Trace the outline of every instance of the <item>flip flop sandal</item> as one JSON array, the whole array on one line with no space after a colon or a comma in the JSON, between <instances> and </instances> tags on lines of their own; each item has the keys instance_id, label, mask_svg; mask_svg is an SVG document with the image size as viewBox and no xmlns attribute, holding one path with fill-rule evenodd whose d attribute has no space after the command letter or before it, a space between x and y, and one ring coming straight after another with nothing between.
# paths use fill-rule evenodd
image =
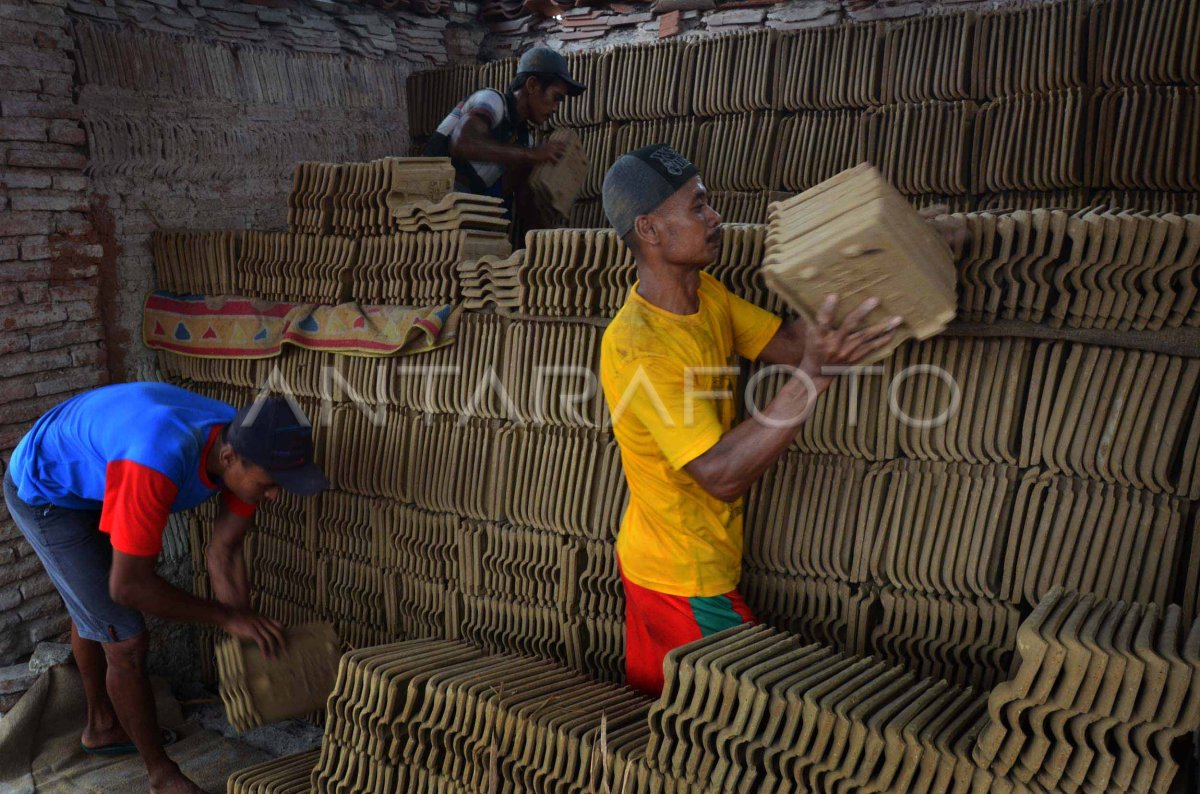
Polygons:
<instances>
[{"instance_id":1,"label":"flip flop sandal","mask_svg":"<svg viewBox=\"0 0 1200 794\"><path fill-rule=\"evenodd\" d=\"M112 743L95 747L89 747L80 743L80 747L86 754L103 757L116 757L133 754L137 752L136 746L131 742L122 742ZM174 730L167 728L161 728L162 743L165 747L172 744L179 738Z\"/></svg>"}]
</instances>

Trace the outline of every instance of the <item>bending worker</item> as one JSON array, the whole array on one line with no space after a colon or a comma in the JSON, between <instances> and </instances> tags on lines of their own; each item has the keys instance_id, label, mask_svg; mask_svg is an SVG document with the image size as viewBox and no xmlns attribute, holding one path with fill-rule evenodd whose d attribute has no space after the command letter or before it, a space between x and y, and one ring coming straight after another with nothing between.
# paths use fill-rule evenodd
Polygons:
<instances>
[{"instance_id":1,"label":"bending worker","mask_svg":"<svg viewBox=\"0 0 1200 794\"><path fill-rule=\"evenodd\" d=\"M329 485L312 458L311 426L283 397L267 398L238 412L229 405L162 383L132 383L104 387L73 397L42 416L14 450L4 481L4 498L11 516L41 561L65 603L71 619L71 643L87 700L87 719L80 743L86 752L106 755L139 752L147 768L151 790L163 794L195 794L200 791L165 754L145 665L148 641L143 612L166 620L219 626L235 637L255 641L267 656L280 652L284 642L281 624L252 612L242 543L257 502L277 499L282 489L302 495L313 495ZM220 493L222 502L205 556L215 601L197 597L169 585L155 570L169 513L190 509Z\"/></svg>"},{"instance_id":2,"label":"bending worker","mask_svg":"<svg viewBox=\"0 0 1200 794\"><path fill-rule=\"evenodd\" d=\"M456 170L456 191L505 198L512 209L511 198L521 192L533 166L545 162L558 162L566 151L562 142L548 142L531 149L530 128L549 122L566 96L577 97L587 88L572 79L565 57L545 47L529 50L519 60L516 75L506 92L487 87L472 93L446 116L425 146L425 156L449 156Z\"/></svg>"},{"instance_id":3,"label":"bending worker","mask_svg":"<svg viewBox=\"0 0 1200 794\"><path fill-rule=\"evenodd\" d=\"M709 204L709 195L695 166L668 146L659 143L625 154L609 169L602 187L606 217L636 258L638 280L602 338L600 374L631 495L617 538L617 556L626 599L626 659L628 684L653 696L663 688L663 660L668 650L754 618L738 591L743 547L743 494L791 445L800 420L831 381L828 368L852 366L890 342L901 318L866 327L863 320L877 303L865 301L839 327L833 319L837 299L830 295L813 324L800 319L788 323L732 294L704 269L715 261L721 250L721 218ZM726 373L736 355L798 370L759 414L733 426L735 376Z\"/></svg>"}]
</instances>

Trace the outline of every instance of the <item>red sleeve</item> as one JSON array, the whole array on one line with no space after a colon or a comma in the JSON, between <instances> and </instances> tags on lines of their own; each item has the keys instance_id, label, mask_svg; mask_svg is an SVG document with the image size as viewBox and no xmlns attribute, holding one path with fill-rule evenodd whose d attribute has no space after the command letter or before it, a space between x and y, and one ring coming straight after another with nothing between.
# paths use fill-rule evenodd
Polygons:
<instances>
[{"instance_id":1,"label":"red sleeve","mask_svg":"<svg viewBox=\"0 0 1200 794\"><path fill-rule=\"evenodd\" d=\"M256 510L256 505L243 501L231 492L227 490L222 490L222 498L225 505L231 513L240 517L247 518L253 516Z\"/></svg>"},{"instance_id":2,"label":"red sleeve","mask_svg":"<svg viewBox=\"0 0 1200 794\"><path fill-rule=\"evenodd\" d=\"M166 525L172 503L178 492L178 486L167 476L153 469L130 460L119 460L108 463L106 470L105 492L99 528L109 535L113 548L127 554L141 556L156 556L162 550L162 532Z\"/></svg>"}]
</instances>

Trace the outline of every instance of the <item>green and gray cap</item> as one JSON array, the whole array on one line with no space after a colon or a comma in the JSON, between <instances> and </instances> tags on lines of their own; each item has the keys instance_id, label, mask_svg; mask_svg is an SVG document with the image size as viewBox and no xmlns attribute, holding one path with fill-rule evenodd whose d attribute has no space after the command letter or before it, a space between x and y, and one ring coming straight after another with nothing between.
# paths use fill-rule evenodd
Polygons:
<instances>
[{"instance_id":1,"label":"green and gray cap","mask_svg":"<svg viewBox=\"0 0 1200 794\"><path fill-rule=\"evenodd\" d=\"M637 217L652 212L681 187L699 173L697 167L667 144L653 144L622 155L607 172L602 187L602 197L605 214L619 236L623 238L632 230Z\"/></svg>"},{"instance_id":2,"label":"green and gray cap","mask_svg":"<svg viewBox=\"0 0 1200 794\"><path fill-rule=\"evenodd\" d=\"M569 96L578 96L586 90L586 86L575 81L572 77L565 57L551 49L544 47L538 47L528 51L520 57L517 68L517 74L543 74L552 75L563 80L567 87Z\"/></svg>"}]
</instances>

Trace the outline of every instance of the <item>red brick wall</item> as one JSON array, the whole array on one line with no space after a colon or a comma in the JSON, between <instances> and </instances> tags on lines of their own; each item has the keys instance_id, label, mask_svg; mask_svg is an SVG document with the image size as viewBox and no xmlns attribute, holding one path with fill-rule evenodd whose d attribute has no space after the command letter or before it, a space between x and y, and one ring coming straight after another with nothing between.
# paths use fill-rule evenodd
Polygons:
<instances>
[{"instance_id":1,"label":"red brick wall","mask_svg":"<svg viewBox=\"0 0 1200 794\"><path fill-rule=\"evenodd\" d=\"M65 0L0 0L0 460L6 461L14 445L38 416L74 393L106 382L104 331L99 310L101 264L105 251L92 220L90 180L83 173L86 162L85 136L73 97L73 63ZM37 641L58 635L68 628L61 602L33 553L0 507L0 664L25 654Z\"/></svg>"}]
</instances>

